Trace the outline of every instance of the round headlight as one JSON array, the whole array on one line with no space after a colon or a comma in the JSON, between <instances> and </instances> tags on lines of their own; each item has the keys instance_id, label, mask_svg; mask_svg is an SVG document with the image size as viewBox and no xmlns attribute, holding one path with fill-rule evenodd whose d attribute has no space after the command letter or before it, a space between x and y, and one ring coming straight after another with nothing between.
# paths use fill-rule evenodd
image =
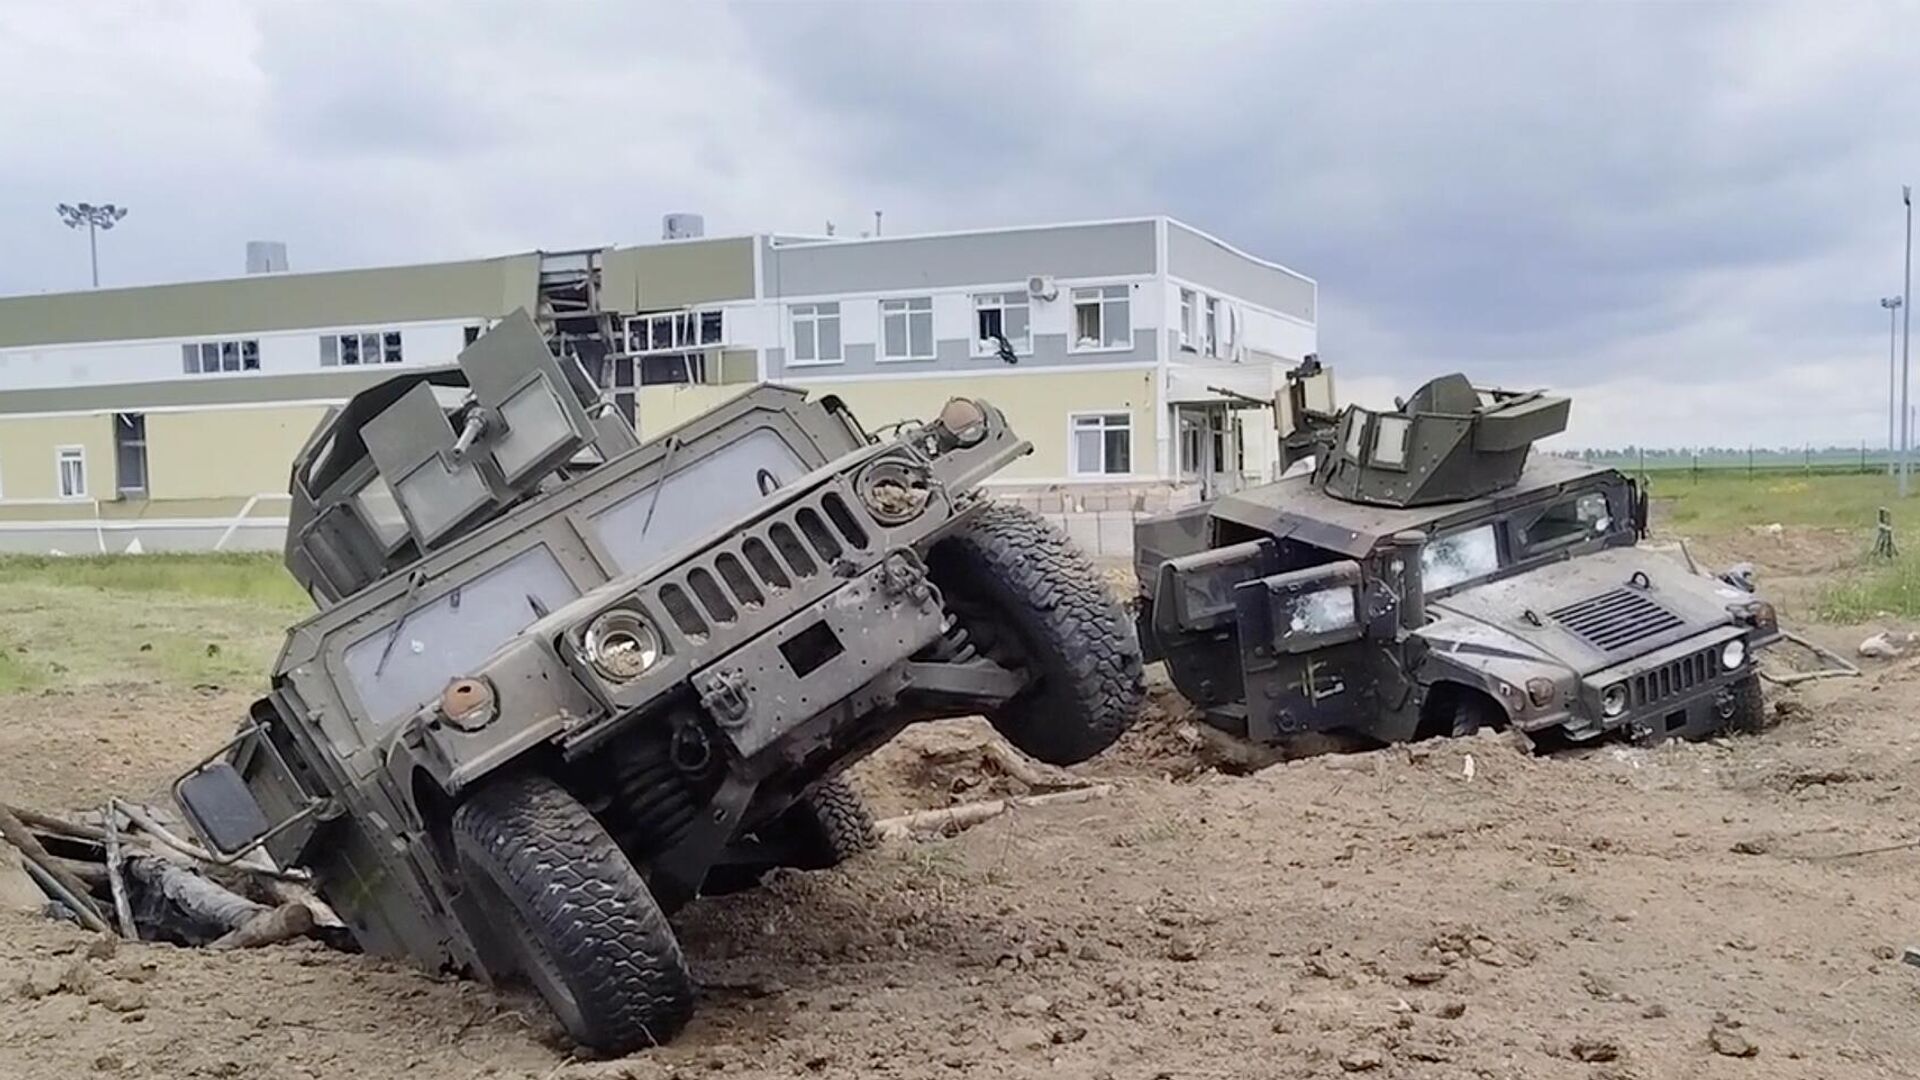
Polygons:
<instances>
[{"instance_id":1,"label":"round headlight","mask_svg":"<svg viewBox=\"0 0 1920 1080\"><path fill-rule=\"evenodd\" d=\"M1603 715L1609 718L1617 717L1625 712L1628 704L1628 694L1626 684L1620 683L1605 688L1601 694L1601 706Z\"/></svg>"},{"instance_id":2,"label":"round headlight","mask_svg":"<svg viewBox=\"0 0 1920 1080\"><path fill-rule=\"evenodd\" d=\"M587 659L601 674L614 681L626 681L637 677L652 667L658 660L661 652L659 635L644 617L630 611L617 610L602 614L590 624L584 638L584 648Z\"/></svg>"},{"instance_id":3,"label":"round headlight","mask_svg":"<svg viewBox=\"0 0 1920 1080\"><path fill-rule=\"evenodd\" d=\"M861 502L874 517L884 525L897 526L914 520L926 510L932 495L925 470L914 464L890 457L876 462L863 471L856 480L855 487Z\"/></svg>"},{"instance_id":4,"label":"round headlight","mask_svg":"<svg viewBox=\"0 0 1920 1080\"><path fill-rule=\"evenodd\" d=\"M1746 658L1746 646L1744 641L1739 638L1726 642L1721 651L1720 658L1723 669L1731 671L1740 667Z\"/></svg>"}]
</instances>

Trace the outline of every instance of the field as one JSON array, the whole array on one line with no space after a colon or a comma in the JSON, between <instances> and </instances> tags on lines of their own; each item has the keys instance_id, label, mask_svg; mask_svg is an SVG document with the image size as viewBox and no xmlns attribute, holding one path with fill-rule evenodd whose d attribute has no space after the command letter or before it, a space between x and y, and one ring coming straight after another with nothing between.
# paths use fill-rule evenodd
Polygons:
<instances>
[{"instance_id":1,"label":"field","mask_svg":"<svg viewBox=\"0 0 1920 1080\"><path fill-rule=\"evenodd\" d=\"M1222 773L1182 735L1182 703L1159 683L1150 712L1119 747L1079 771L1116 784L1108 800L1007 816L948 840L886 846L837 871L786 876L761 892L697 904L677 921L703 990L700 1018L673 1047L616 1062L577 1059L532 999L308 944L229 955L123 943L109 955L66 926L0 910L0 1076L593 1078L722 1076L1571 1078L1609 1080L1910 1077L1920 1056L1920 973L1895 958L1920 937L1913 850L1873 850L1909 841L1920 810L1920 667L1903 659L1870 663L1868 676L1773 694L1779 724L1761 736L1644 750L1615 746L1541 759L1494 735L1286 763L1246 777ZM154 797L176 771L227 738L303 600L275 563L261 558L0 559L0 800L60 811L97 806L110 792ZM1750 559L1791 623L1836 649L1911 626L1910 554L1888 568L1867 559L1884 477L1654 477L1657 533L1711 566ZM1019 790L982 752L991 730L966 721L914 731L860 768L856 780L883 813Z\"/></svg>"}]
</instances>

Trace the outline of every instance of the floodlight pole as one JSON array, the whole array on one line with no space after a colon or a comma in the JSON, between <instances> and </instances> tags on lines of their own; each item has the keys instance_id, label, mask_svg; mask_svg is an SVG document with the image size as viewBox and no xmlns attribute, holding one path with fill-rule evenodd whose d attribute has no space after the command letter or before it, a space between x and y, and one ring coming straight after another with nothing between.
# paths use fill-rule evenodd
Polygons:
<instances>
[{"instance_id":1,"label":"floodlight pole","mask_svg":"<svg viewBox=\"0 0 1920 1080\"><path fill-rule=\"evenodd\" d=\"M1904 304L1902 297L1881 297L1880 306L1889 311L1889 354L1888 451L1887 474L1891 477L1896 473L1896 415L1898 407L1897 392L1897 379L1898 311Z\"/></svg>"},{"instance_id":2,"label":"floodlight pole","mask_svg":"<svg viewBox=\"0 0 1920 1080\"><path fill-rule=\"evenodd\" d=\"M83 223L88 228L92 287L99 288L97 246L97 231L111 228L128 213L127 209L110 203L98 205L83 202L76 204L60 204L56 211L68 227L78 229Z\"/></svg>"},{"instance_id":3,"label":"floodlight pole","mask_svg":"<svg viewBox=\"0 0 1920 1080\"><path fill-rule=\"evenodd\" d=\"M1904 417L1899 495L1904 498L1908 494L1909 482L1912 417L1907 405L1910 388L1910 330L1912 263L1912 190L1910 185L1903 185L1902 190L1905 209L1905 251L1902 305L1901 394Z\"/></svg>"}]
</instances>

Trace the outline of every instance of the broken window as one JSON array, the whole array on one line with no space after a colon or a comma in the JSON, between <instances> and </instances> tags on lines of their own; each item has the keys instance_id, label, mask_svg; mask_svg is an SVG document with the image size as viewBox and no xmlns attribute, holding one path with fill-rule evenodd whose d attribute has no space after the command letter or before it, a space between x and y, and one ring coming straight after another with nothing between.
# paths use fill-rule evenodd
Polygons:
<instances>
[{"instance_id":1,"label":"broken window","mask_svg":"<svg viewBox=\"0 0 1920 1080\"><path fill-rule=\"evenodd\" d=\"M648 314L631 317L627 321L628 351L635 353L684 351L724 344L724 317L721 311L687 311L683 310Z\"/></svg>"},{"instance_id":2,"label":"broken window","mask_svg":"<svg viewBox=\"0 0 1920 1080\"><path fill-rule=\"evenodd\" d=\"M975 356L994 356L999 354L999 338L1004 338L1015 353L1031 352L1030 299L1024 291L975 295L974 302L976 315Z\"/></svg>"},{"instance_id":3,"label":"broken window","mask_svg":"<svg viewBox=\"0 0 1920 1080\"><path fill-rule=\"evenodd\" d=\"M260 364L258 339L232 339L234 340L186 343L181 346L183 372L187 374L217 374L225 372L258 371Z\"/></svg>"},{"instance_id":4,"label":"broken window","mask_svg":"<svg viewBox=\"0 0 1920 1080\"><path fill-rule=\"evenodd\" d=\"M1219 302L1217 298L1210 296L1205 299L1205 308L1203 342L1203 351L1206 356L1219 356Z\"/></svg>"},{"instance_id":5,"label":"broken window","mask_svg":"<svg viewBox=\"0 0 1920 1080\"><path fill-rule=\"evenodd\" d=\"M116 488L121 495L144 495L148 486L145 419L142 413L117 413L115 417L114 427L116 459Z\"/></svg>"},{"instance_id":6,"label":"broken window","mask_svg":"<svg viewBox=\"0 0 1920 1080\"><path fill-rule=\"evenodd\" d=\"M1194 348L1195 308L1196 293L1189 289L1181 289L1179 295L1180 300L1179 325L1179 343L1181 347L1190 350Z\"/></svg>"},{"instance_id":7,"label":"broken window","mask_svg":"<svg viewBox=\"0 0 1920 1080\"><path fill-rule=\"evenodd\" d=\"M1499 565L1498 541L1494 525L1489 523L1429 542L1423 549L1421 556L1424 591L1432 592L1492 573Z\"/></svg>"},{"instance_id":8,"label":"broken window","mask_svg":"<svg viewBox=\"0 0 1920 1080\"><path fill-rule=\"evenodd\" d=\"M1130 290L1126 284L1073 289L1072 294L1074 309L1074 332L1073 351L1129 350L1132 346L1132 330L1130 312Z\"/></svg>"}]
</instances>

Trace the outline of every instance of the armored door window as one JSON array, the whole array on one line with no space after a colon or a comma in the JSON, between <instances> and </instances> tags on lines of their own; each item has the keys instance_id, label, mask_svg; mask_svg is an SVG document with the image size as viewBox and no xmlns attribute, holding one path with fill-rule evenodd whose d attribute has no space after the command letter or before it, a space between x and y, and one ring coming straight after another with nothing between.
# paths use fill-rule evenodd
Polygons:
<instances>
[{"instance_id":1,"label":"armored door window","mask_svg":"<svg viewBox=\"0 0 1920 1080\"><path fill-rule=\"evenodd\" d=\"M1421 558L1424 592L1431 593L1491 574L1500 566L1498 536L1493 522L1434 539L1424 547Z\"/></svg>"},{"instance_id":2,"label":"armored door window","mask_svg":"<svg viewBox=\"0 0 1920 1080\"><path fill-rule=\"evenodd\" d=\"M1238 619L1244 635L1243 647L1264 643L1273 655L1297 655L1360 639L1363 635L1361 592L1363 579L1359 564L1350 560L1279 574L1241 585L1236 592Z\"/></svg>"},{"instance_id":3,"label":"armored door window","mask_svg":"<svg viewBox=\"0 0 1920 1080\"><path fill-rule=\"evenodd\" d=\"M1605 492L1591 491L1554 503L1525 527L1522 542L1529 553L1553 549L1606 533L1613 525Z\"/></svg>"}]
</instances>

